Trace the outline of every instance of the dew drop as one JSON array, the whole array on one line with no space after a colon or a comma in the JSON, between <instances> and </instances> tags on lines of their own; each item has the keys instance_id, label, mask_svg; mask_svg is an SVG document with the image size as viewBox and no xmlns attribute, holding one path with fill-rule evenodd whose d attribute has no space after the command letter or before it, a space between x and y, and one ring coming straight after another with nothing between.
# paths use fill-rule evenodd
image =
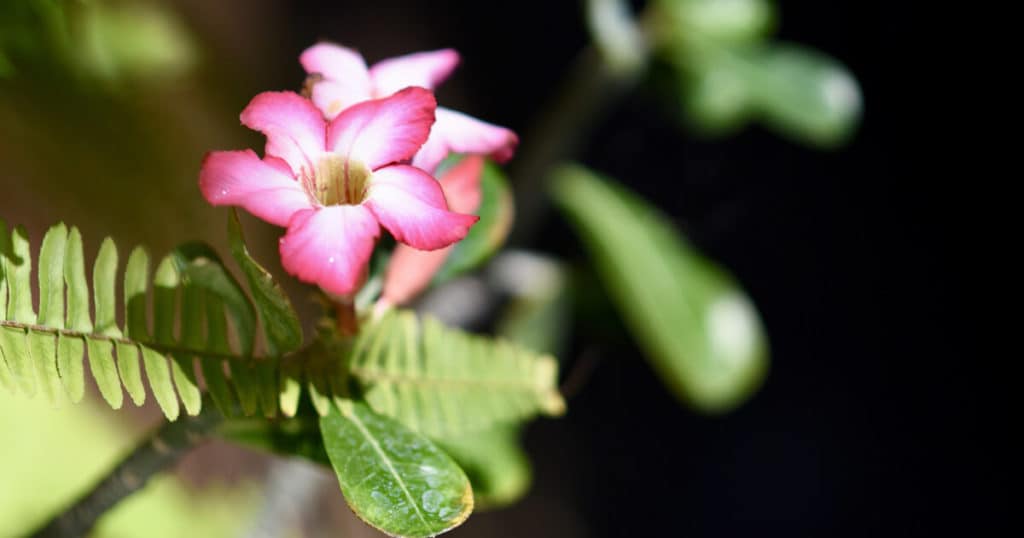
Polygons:
<instances>
[{"instance_id":1,"label":"dew drop","mask_svg":"<svg viewBox=\"0 0 1024 538\"><path fill-rule=\"evenodd\" d=\"M223 187L220 191L220 195L222 196L226 196L228 193L229 192L228 189L224 188Z\"/></svg>"},{"instance_id":2,"label":"dew drop","mask_svg":"<svg viewBox=\"0 0 1024 538\"><path fill-rule=\"evenodd\" d=\"M442 495L437 490L428 490L421 497L422 508L427 512L433 513L438 511L444 499Z\"/></svg>"},{"instance_id":3,"label":"dew drop","mask_svg":"<svg viewBox=\"0 0 1024 538\"><path fill-rule=\"evenodd\" d=\"M334 256L330 256L327 261L328 261L329 264L331 264L335 263L335 258Z\"/></svg>"}]
</instances>

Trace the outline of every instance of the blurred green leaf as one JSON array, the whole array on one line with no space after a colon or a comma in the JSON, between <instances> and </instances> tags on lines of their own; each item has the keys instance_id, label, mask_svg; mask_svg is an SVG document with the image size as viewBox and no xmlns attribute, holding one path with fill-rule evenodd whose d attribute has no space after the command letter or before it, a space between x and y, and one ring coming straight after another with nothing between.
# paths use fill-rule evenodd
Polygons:
<instances>
[{"instance_id":1,"label":"blurred green leaf","mask_svg":"<svg viewBox=\"0 0 1024 538\"><path fill-rule=\"evenodd\" d=\"M748 42L761 38L771 31L775 22L775 14L772 4L767 0L659 0L652 12L651 19L661 19L655 21L662 39L686 39L685 34L697 32L708 39L720 42L729 43Z\"/></svg>"},{"instance_id":2,"label":"blurred green leaf","mask_svg":"<svg viewBox=\"0 0 1024 538\"><path fill-rule=\"evenodd\" d=\"M731 132L751 120L761 121L782 134L807 144L829 147L844 143L855 130L860 118L862 101L860 89L852 74L836 60L809 48L765 41L775 21L771 6L766 0L661 0L652 7L649 19L652 34L660 54L672 67L681 84L683 105L689 119L699 128L711 134L720 135Z\"/></svg>"},{"instance_id":3,"label":"blurred green leaf","mask_svg":"<svg viewBox=\"0 0 1024 538\"><path fill-rule=\"evenodd\" d=\"M498 508L516 502L528 491L532 478L531 466L527 456L520 446L518 425L504 424L488 430L464 436L450 436L438 441L439 445L452 457L467 474L472 485L477 509Z\"/></svg>"},{"instance_id":4,"label":"blurred green leaf","mask_svg":"<svg viewBox=\"0 0 1024 538\"><path fill-rule=\"evenodd\" d=\"M784 44L759 49L751 54L748 73L751 100L758 113L773 127L794 137L817 145L830 146L844 142L851 134L858 123L862 106L862 98L858 82L847 69L835 60L814 50L796 45Z\"/></svg>"},{"instance_id":5,"label":"blurred green leaf","mask_svg":"<svg viewBox=\"0 0 1024 538\"><path fill-rule=\"evenodd\" d=\"M271 355L277 356L297 349L303 342L301 323L288 297L273 278L271 274L252 258L248 251L237 212L232 209L229 219L229 236L231 253L241 268L246 278L263 325L266 344Z\"/></svg>"},{"instance_id":6,"label":"blurred green leaf","mask_svg":"<svg viewBox=\"0 0 1024 538\"><path fill-rule=\"evenodd\" d=\"M731 63L725 62L710 62L701 69L684 77L683 106L689 118L699 128L710 134L723 135L742 127L750 118L751 109L749 91L744 74Z\"/></svg>"},{"instance_id":7,"label":"blurred green leaf","mask_svg":"<svg viewBox=\"0 0 1024 538\"><path fill-rule=\"evenodd\" d=\"M78 36L80 43L76 50L78 60L88 73L104 78L113 79L128 77L151 78L164 78L184 72L196 62L197 53L191 35L170 7L153 4L108 5L101 3L94 3L82 10L80 22L81 32Z\"/></svg>"},{"instance_id":8,"label":"blurred green leaf","mask_svg":"<svg viewBox=\"0 0 1024 538\"><path fill-rule=\"evenodd\" d=\"M489 259L504 243L512 226L513 212L513 197L503 170L491 161L486 161L481 179L482 199L477 214L480 218L463 240L457 243L446 259L445 263L435 276L434 280L435 284L446 280L477 267ZM443 170L455 164L458 159L445 162L436 175L442 175Z\"/></svg>"},{"instance_id":9,"label":"blurred green leaf","mask_svg":"<svg viewBox=\"0 0 1024 538\"><path fill-rule=\"evenodd\" d=\"M741 404L759 385L767 365L766 344L758 315L746 295L725 272L698 254L655 209L622 187L600 178L582 167L565 165L553 175L554 197L572 220L594 259L597 270L635 337L667 384L680 396L704 412L722 412Z\"/></svg>"},{"instance_id":10,"label":"blurred green leaf","mask_svg":"<svg viewBox=\"0 0 1024 538\"><path fill-rule=\"evenodd\" d=\"M362 403L341 399L320 422L325 446L347 502L356 514L368 524L390 535L410 537L430 537L447 531L463 523L473 509L473 491L465 474L449 456L424 437L409 430L396 421L375 413Z\"/></svg>"},{"instance_id":11,"label":"blurred green leaf","mask_svg":"<svg viewBox=\"0 0 1024 538\"><path fill-rule=\"evenodd\" d=\"M114 80L132 77L161 79L182 73L196 63L198 52L190 32L171 7L155 3L146 3L56 0L6 0L0 3L0 77L8 76L16 71L46 78L66 76L94 79Z\"/></svg>"}]
</instances>

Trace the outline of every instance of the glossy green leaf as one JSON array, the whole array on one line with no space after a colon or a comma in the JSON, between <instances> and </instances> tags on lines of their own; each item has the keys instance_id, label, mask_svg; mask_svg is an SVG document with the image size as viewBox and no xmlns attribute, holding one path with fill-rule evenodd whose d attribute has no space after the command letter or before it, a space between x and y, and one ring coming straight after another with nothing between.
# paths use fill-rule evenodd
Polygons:
<instances>
[{"instance_id":1,"label":"glossy green leaf","mask_svg":"<svg viewBox=\"0 0 1024 538\"><path fill-rule=\"evenodd\" d=\"M276 356L295 350L302 344L303 338L301 324L290 300L270 274L249 255L236 210L232 211L229 218L229 233L232 255L242 270L247 280L263 326L266 343L270 354Z\"/></svg>"},{"instance_id":2,"label":"glossy green leaf","mask_svg":"<svg viewBox=\"0 0 1024 538\"><path fill-rule=\"evenodd\" d=\"M415 537L430 537L447 531L463 523L473 509L473 493L468 478L447 454L424 437L409 430L396 421L375 413L364 404L343 399L320 422L324 445L348 504L359 517L372 526L392 536Z\"/></svg>"},{"instance_id":3,"label":"glossy green leaf","mask_svg":"<svg viewBox=\"0 0 1024 538\"><path fill-rule=\"evenodd\" d=\"M595 261L597 270L632 332L666 383L697 408L710 412L725 411L741 403L759 386L767 364L766 343L758 314L748 298L729 275L700 255L657 210L620 186L598 177L582 167L566 166L554 174L554 197L571 219Z\"/></svg>"},{"instance_id":4,"label":"glossy green leaf","mask_svg":"<svg viewBox=\"0 0 1024 538\"><path fill-rule=\"evenodd\" d=\"M487 161L484 166L481 182L482 196L480 206L476 214L481 218L470 230L467 236L461 241L457 243L448 256L445 263L435 276L434 283L444 281L475 268L491 257L504 243L511 229L514 211L512 194L503 171L494 163ZM447 161L444 166L452 166L456 161Z\"/></svg>"},{"instance_id":5,"label":"glossy green leaf","mask_svg":"<svg viewBox=\"0 0 1024 538\"><path fill-rule=\"evenodd\" d=\"M503 507L517 501L525 495L531 483L532 472L529 460L519 443L519 427L508 424L501 424L489 430L461 436L451 436L438 440L438 444L447 452L466 473L473 487L476 507L482 509Z\"/></svg>"}]
</instances>

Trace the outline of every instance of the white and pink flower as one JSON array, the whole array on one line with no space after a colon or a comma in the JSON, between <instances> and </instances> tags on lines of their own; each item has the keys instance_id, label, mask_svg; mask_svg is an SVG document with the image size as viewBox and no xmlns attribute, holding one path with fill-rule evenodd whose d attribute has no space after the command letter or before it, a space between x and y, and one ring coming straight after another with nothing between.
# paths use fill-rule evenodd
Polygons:
<instances>
[{"instance_id":1,"label":"white and pink flower","mask_svg":"<svg viewBox=\"0 0 1024 538\"><path fill-rule=\"evenodd\" d=\"M334 118L348 107L367 99L386 97L409 86L418 86L432 90L452 73L459 63L459 54L451 49L416 53L384 60L368 67L362 56L354 50L324 41L304 51L300 57L300 62L309 74L316 76L311 88L311 99L328 119ZM414 157L411 164L432 174L449 153L486 155L499 162L504 162L511 158L518 143L518 137L511 130L481 121L456 111L440 107L436 111L436 121L428 139Z\"/></svg>"},{"instance_id":2,"label":"white and pink flower","mask_svg":"<svg viewBox=\"0 0 1024 538\"><path fill-rule=\"evenodd\" d=\"M375 99L363 94L330 116L329 122L311 101L291 92L266 92L256 96L241 114L241 123L267 136L264 159L251 150L211 152L204 160L198 181L205 198L213 205L241 206L263 220L288 229L279 246L284 269L304 282L315 283L331 295L348 296L358 290L364 280L369 259L383 225L398 241L420 250L439 250L463 238L479 217L450 212L439 183L424 170L405 164L423 152L435 120L436 102L432 93L422 87L407 87ZM378 68L375 80L392 81L391 67ZM438 73L429 69L417 70L424 73ZM414 64L432 64L418 59Z\"/></svg>"}]
</instances>

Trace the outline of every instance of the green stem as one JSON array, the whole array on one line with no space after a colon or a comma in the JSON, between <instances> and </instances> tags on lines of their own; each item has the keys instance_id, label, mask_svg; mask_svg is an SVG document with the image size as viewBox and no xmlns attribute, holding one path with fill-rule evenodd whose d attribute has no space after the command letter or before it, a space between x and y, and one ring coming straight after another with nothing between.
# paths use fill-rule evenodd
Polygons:
<instances>
[{"instance_id":1,"label":"green stem","mask_svg":"<svg viewBox=\"0 0 1024 538\"><path fill-rule=\"evenodd\" d=\"M150 436L136 447L131 454L114 468L89 492L30 536L51 538L76 536L86 536L104 513L129 495L142 488L154 475L175 464L190 450L208 438L213 430L222 421L222 416L207 398L199 415L163 424Z\"/></svg>"},{"instance_id":2,"label":"green stem","mask_svg":"<svg viewBox=\"0 0 1024 538\"><path fill-rule=\"evenodd\" d=\"M86 332L7 320L0 320L0 328L5 327L38 333L43 333L72 338L85 338L91 340L100 340L132 346L143 346L165 354L176 354L234 361L265 361L269 358L218 352L209 350L189 348L175 345L162 344L154 342L144 342L131 339L90 332Z\"/></svg>"}]
</instances>

